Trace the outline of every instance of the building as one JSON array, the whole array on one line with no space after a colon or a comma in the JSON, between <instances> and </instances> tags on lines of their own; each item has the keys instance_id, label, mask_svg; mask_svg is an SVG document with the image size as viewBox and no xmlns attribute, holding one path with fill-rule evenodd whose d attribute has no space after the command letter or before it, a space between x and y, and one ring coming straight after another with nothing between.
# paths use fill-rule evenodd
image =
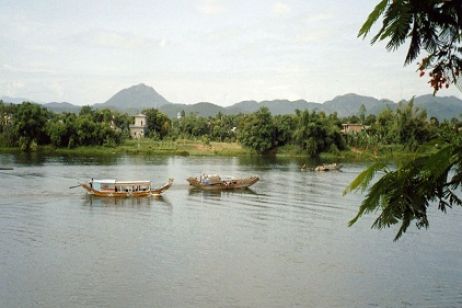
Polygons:
<instances>
[{"instance_id":1,"label":"building","mask_svg":"<svg viewBox=\"0 0 462 308\"><path fill-rule=\"evenodd\" d=\"M342 124L342 128L341 133L345 134L358 133L368 128L367 126L360 124L353 124L350 123L346 124Z\"/></svg>"},{"instance_id":2,"label":"building","mask_svg":"<svg viewBox=\"0 0 462 308\"><path fill-rule=\"evenodd\" d=\"M135 115L135 123L129 126L130 132L130 136L133 138L142 138L145 136L147 128L146 117L146 115L142 114L137 114L139 115Z\"/></svg>"}]
</instances>

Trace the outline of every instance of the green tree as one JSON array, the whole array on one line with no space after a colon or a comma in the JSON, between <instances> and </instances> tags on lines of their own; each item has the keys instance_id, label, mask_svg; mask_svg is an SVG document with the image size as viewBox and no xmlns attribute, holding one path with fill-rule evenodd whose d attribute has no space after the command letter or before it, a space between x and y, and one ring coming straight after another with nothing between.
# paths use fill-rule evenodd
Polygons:
<instances>
[{"instance_id":1,"label":"green tree","mask_svg":"<svg viewBox=\"0 0 462 308\"><path fill-rule=\"evenodd\" d=\"M307 110L301 111L296 109L295 122L295 128L293 132L293 142L299 146L301 150L306 152L309 156L314 157L318 156L322 152L332 150L332 149L341 150L345 148L345 143L342 136L340 134L339 128L327 117L323 113L317 114L315 111L311 112Z\"/></svg>"},{"instance_id":2,"label":"green tree","mask_svg":"<svg viewBox=\"0 0 462 308\"><path fill-rule=\"evenodd\" d=\"M158 137L162 140L169 132L171 127L171 121L167 115L154 108L149 109L145 109L142 113L146 115L147 128L148 132L148 136L153 137Z\"/></svg>"},{"instance_id":3,"label":"green tree","mask_svg":"<svg viewBox=\"0 0 462 308\"><path fill-rule=\"evenodd\" d=\"M367 190L367 194L360 207L357 215L349 224L353 224L365 213L380 211L379 215L372 226L379 229L400 223L400 227L395 240L402 236L410 224L415 221L417 228L428 227L427 209L434 203L438 204L438 209L444 212L454 205L462 205L462 200L456 195L462 185L462 137L458 133L449 140L439 140L443 142L436 151L409 160L403 163L395 170L391 170L382 162L377 163L365 170L347 187L346 192L358 189ZM383 25L371 42L388 39L387 49L395 50L410 38L410 46L406 57L405 65L416 59L423 48L427 53L420 64L420 70L430 69L431 84L435 92L450 82L456 82L462 66L461 55L462 7L459 0L382 0L374 9L359 32L359 36L366 36L375 22L384 14ZM379 170L384 173L374 184L370 183Z\"/></svg>"},{"instance_id":4,"label":"green tree","mask_svg":"<svg viewBox=\"0 0 462 308\"><path fill-rule=\"evenodd\" d=\"M262 107L257 112L244 116L241 121L239 128L239 142L243 145L252 149L261 154L267 153L276 148L278 144L278 137L277 130L273 122L272 116L268 108Z\"/></svg>"},{"instance_id":5,"label":"green tree","mask_svg":"<svg viewBox=\"0 0 462 308\"><path fill-rule=\"evenodd\" d=\"M359 109L358 114L362 124L366 123L365 122L366 114L367 110L364 104L361 104L360 108Z\"/></svg>"},{"instance_id":6,"label":"green tree","mask_svg":"<svg viewBox=\"0 0 462 308\"><path fill-rule=\"evenodd\" d=\"M79 116L76 121L75 126L76 126L77 144L80 145L97 145L102 143L101 137L99 132L100 126L93 119L92 114L88 113Z\"/></svg>"},{"instance_id":7,"label":"green tree","mask_svg":"<svg viewBox=\"0 0 462 308\"><path fill-rule=\"evenodd\" d=\"M75 124L77 117L75 114L67 113L58 116L54 116L46 125L46 131L50 138L51 144L57 147L71 147L75 146L76 133L76 129Z\"/></svg>"},{"instance_id":8,"label":"green tree","mask_svg":"<svg viewBox=\"0 0 462 308\"><path fill-rule=\"evenodd\" d=\"M295 124L294 117L291 115L278 115L274 117L273 122L275 126L276 131L275 132L275 136L277 145L280 146L284 145L288 143L292 140L292 133L295 128Z\"/></svg>"},{"instance_id":9,"label":"green tree","mask_svg":"<svg viewBox=\"0 0 462 308\"><path fill-rule=\"evenodd\" d=\"M210 128L210 124L208 119L197 115L196 113L190 113L181 118L179 122L182 133L188 136L193 137L200 137L209 134Z\"/></svg>"},{"instance_id":10,"label":"green tree","mask_svg":"<svg viewBox=\"0 0 462 308\"><path fill-rule=\"evenodd\" d=\"M36 104L25 102L19 105L14 115L13 124L14 133L19 139L19 145L21 149L26 151L30 150L33 144L45 144L48 140L48 136L45 131L45 126L49 116L48 110Z\"/></svg>"},{"instance_id":11,"label":"green tree","mask_svg":"<svg viewBox=\"0 0 462 308\"><path fill-rule=\"evenodd\" d=\"M396 113L394 124L391 132L396 138L397 142L404 145L410 149L416 149L420 145L430 140L432 136L427 119L427 115L425 111L415 107L412 99L408 104L400 103Z\"/></svg>"}]
</instances>

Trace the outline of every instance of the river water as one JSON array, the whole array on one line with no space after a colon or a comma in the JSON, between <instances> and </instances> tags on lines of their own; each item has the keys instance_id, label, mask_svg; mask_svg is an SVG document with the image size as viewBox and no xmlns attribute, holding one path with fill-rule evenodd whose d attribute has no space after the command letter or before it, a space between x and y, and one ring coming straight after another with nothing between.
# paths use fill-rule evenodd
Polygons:
<instances>
[{"instance_id":1,"label":"river water","mask_svg":"<svg viewBox=\"0 0 462 308\"><path fill-rule=\"evenodd\" d=\"M360 194L342 195L343 188L365 167L359 164L345 164L342 172L299 172L300 162L260 159L236 158L170 157L60 157L0 154L0 166L12 166L14 171L0 171L0 307L75 307L79 306L120 307L462 307L462 209L456 208L445 213L430 211L430 230L410 229L400 241L392 242L396 229L378 231L369 229L375 215L365 217L352 227L347 227L347 221L353 217L362 198ZM91 178L148 179L161 183L170 177L175 178L175 185L160 198L122 199L91 198L78 188L70 190L68 186ZM231 175L258 175L261 179L250 191L214 193L189 191L185 178L205 172Z\"/></svg>"}]
</instances>

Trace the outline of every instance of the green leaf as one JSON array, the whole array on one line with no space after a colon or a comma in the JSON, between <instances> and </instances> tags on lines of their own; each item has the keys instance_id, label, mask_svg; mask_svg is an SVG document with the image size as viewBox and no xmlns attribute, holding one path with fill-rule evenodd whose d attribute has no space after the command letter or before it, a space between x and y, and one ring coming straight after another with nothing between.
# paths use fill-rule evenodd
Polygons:
<instances>
[{"instance_id":1,"label":"green leaf","mask_svg":"<svg viewBox=\"0 0 462 308\"><path fill-rule=\"evenodd\" d=\"M347 195L346 194L358 189L361 189L361 191L365 191L365 190L374 176L379 170L383 170L386 166L387 165L383 162L377 162L372 165L360 173L353 181L349 186L344 189L343 195Z\"/></svg>"},{"instance_id":2,"label":"green leaf","mask_svg":"<svg viewBox=\"0 0 462 308\"><path fill-rule=\"evenodd\" d=\"M381 0L383 1L379 2L372 12L369 15L366 21L362 26L358 34L358 37L362 37L365 38L370 31L373 25L384 11L389 1L390 0Z\"/></svg>"}]
</instances>

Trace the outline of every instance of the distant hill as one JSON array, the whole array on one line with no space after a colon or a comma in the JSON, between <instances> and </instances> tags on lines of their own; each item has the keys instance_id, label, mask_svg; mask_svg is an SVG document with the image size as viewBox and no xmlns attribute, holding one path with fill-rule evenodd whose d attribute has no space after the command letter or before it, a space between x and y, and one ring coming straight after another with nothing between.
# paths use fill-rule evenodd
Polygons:
<instances>
[{"instance_id":1,"label":"distant hill","mask_svg":"<svg viewBox=\"0 0 462 308\"><path fill-rule=\"evenodd\" d=\"M43 104L44 107L51 111L59 113L67 112L72 113L77 113L81 110L81 106L77 106L67 102L53 102L49 103Z\"/></svg>"},{"instance_id":2,"label":"distant hill","mask_svg":"<svg viewBox=\"0 0 462 308\"><path fill-rule=\"evenodd\" d=\"M21 104L23 102L37 102L35 101L30 99L18 97L16 97L2 96L1 98L0 96L0 100L6 103Z\"/></svg>"},{"instance_id":3,"label":"distant hill","mask_svg":"<svg viewBox=\"0 0 462 308\"><path fill-rule=\"evenodd\" d=\"M459 99L453 96L445 97L438 97L428 94L430 95L425 95L416 97L414 101L416 106L427 111L428 117L435 117L439 119L448 119L462 115L462 100Z\"/></svg>"},{"instance_id":4,"label":"distant hill","mask_svg":"<svg viewBox=\"0 0 462 308\"><path fill-rule=\"evenodd\" d=\"M205 102L198 103L189 105L185 104L171 104L160 106L159 110L165 113L168 117L172 118L176 118L177 114L182 111L185 111L185 113L195 113L195 114L207 117L210 116L214 116L220 112L225 114L225 108L211 103Z\"/></svg>"},{"instance_id":5,"label":"distant hill","mask_svg":"<svg viewBox=\"0 0 462 308\"><path fill-rule=\"evenodd\" d=\"M244 101L237 103L234 104L230 106L226 107L226 113L229 114L250 113L257 111L260 107L258 102L252 100L250 101Z\"/></svg>"},{"instance_id":6,"label":"distant hill","mask_svg":"<svg viewBox=\"0 0 462 308\"><path fill-rule=\"evenodd\" d=\"M227 114L249 113L257 111L260 107L266 107L275 115L294 113L296 109L323 112L330 114L337 112L339 117L357 115L362 104L366 109L366 114L377 114L387 108L394 110L397 108L397 103L387 99L379 99L372 97L353 94L340 95L333 99L322 104L300 100L295 101L283 100L261 101L263 102L249 101L245 101L237 103L227 107L223 107L208 103L205 105L203 103L188 105L173 104L159 108L171 117L177 116L175 114L183 109L186 113L193 112L203 116L208 116L216 114L220 112ZM441 97L430 95L415 97L415 105L426 110L429 117L434 116L441 120L456 117L462 114L462 100L453 96L449 97Z\"/></svg>"},{"instance_id":7,"label":"distant hill","mask_svg":"<svg viewBox=\"0 0 462 308\"><path fill-rule=\"evenodd\" d=\"M123 110L135 110L140 111L144 109L151 108L158 108L162 106L171 103L158 93L153 88L141 83L137 85L124 89L118 92L105 102L101 104L95 104L94 107L97 108L105 108Z\"/></svg>"},{"instance_id":8,"label":"distant hill","mask_svg":"<svg viewBox=\"0 0 462 308\"><path fill-rule=\"evenodd\" d=\"M272 114L277 115L287 114L294 113L296 109L303 110L319 110L323 106L318 103L308 102L304 100L291 101L287 100L274 100L270 101L264 101L260 102L252 101L245 101L237 103L226 108L226 112L225 113L229 114L248 113L257 111L260 107L266 107L270 110Z\"/></svg>"},{"instance_id":9,"label":"distant hill","mask_svg":"<svg viewBox=\"0 0 462 308\"><path fill-rule=\"evenodd\" d=\"M389 100L379 100L373 97L359 95L350 93L345 95L337 96L333 99L324 103L322 109L325 113L329 113L337 112L338 116L344 117L358 114L361 105L364 105L366 109L366 114L374 113L373 114L378 113L387 107L388 104L396 104Z\"/></svg>"},{"instance_id":10,"label":"distant hill","mask_svg":"<svg viewBox=\"0 0 462 308\"><path fill-rule=\"evenodd\" d=\"M341 117L357 115L361 106L364 105L366 109L366 114L377 114L386 108L397 109L397 103L387 99L380 99L351 93L337 96L330 100L323 103L308 102L304 100L291 101L282 99L257 102L253 100L239 102L225 108L209 102L204 102L193 104L174 104L168 101L152 88L144 84L138 84L118 92L103 104L94 104L93 107L98 109L107 108L134 114L148 108L156 108L165 113L171 118L175 118L179 112L194 113L201 116L213 116L220 112L224 114L234 114L255 112L262 107L267 107L273 115L292 114L296 109L323 112L330 114L335 112ZM462 100L454 96L444 97L429 95L415 97L415 106L426 110L429 117L434 116L441 120L460 116L462 112ZM81 107L66 102L60 103L53 102L42 105L55 112L79 112ZM21 98L15 98L4 96L0 98L5 102L19 103L32 100Z\"/></svg>"},{"instance_id":11,"label":"distant hill","mask_svg":"<svg viewBox=\"0 0 462 308\"><path fill-rule=\"evenodd\" d=\"M304 100L291 101L285 100L273 100L271 101L264 101L258 104L262 107L267 107L273 114L277 115L281 115L291 113L295 113L295 110L314 110L318 111L324 106L318 103L308 102Z\"/></svg>"}]
</instances>

